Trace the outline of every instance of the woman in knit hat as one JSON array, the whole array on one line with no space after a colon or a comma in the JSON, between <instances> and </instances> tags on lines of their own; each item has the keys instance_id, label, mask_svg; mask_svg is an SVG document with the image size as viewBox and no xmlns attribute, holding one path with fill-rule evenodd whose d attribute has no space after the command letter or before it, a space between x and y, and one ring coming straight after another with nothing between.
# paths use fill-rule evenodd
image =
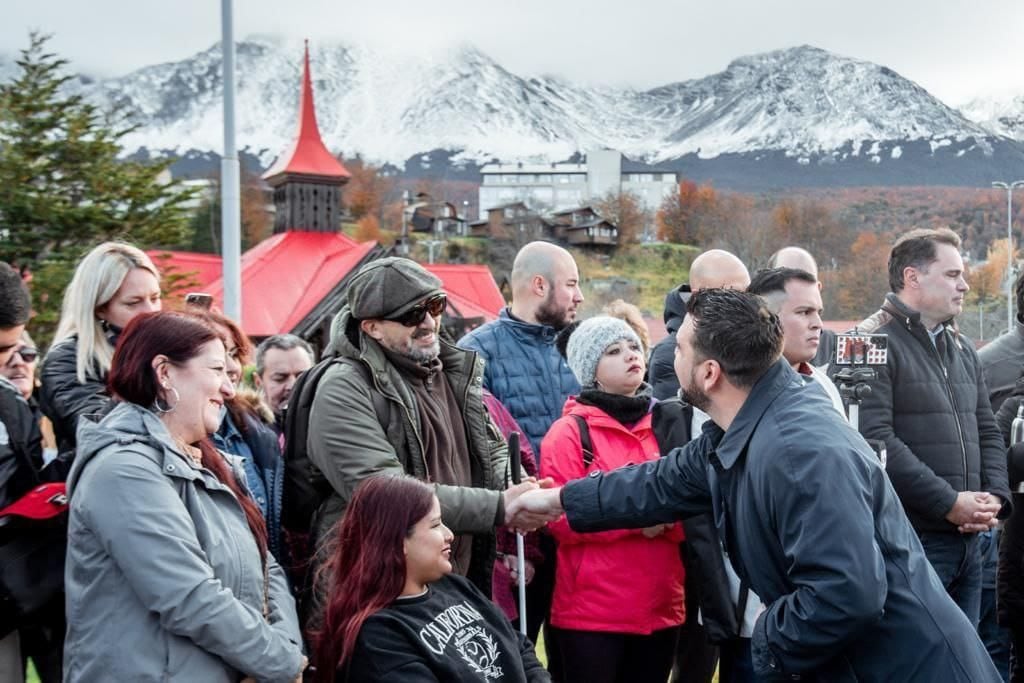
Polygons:
<instances>
[{"instance_id":1,"label":"woman in knit hat","mask_svg":"<svg viewBox=\"0 0 1024 683\"><path fill-rule=\"evenodd\" d=\"M550 619L563 660L563 681L596 683L626 681L663 683L668 678L679 627L685 619L683 583L684 572L678 547L684 536L680 523L657 525L651 528L582 534L572 532L564 516L548 527L558 542L555 585ZM553 478L557 487L596 470L606 471L659 458L651 423L652 392L644 380L646 365L640 339L626 321L602 315L580 323L563 342L568 363L582 386L581 394L566 401L562 417L554 423L541 444L541 476Z\"/></svg>"}]
</instances>

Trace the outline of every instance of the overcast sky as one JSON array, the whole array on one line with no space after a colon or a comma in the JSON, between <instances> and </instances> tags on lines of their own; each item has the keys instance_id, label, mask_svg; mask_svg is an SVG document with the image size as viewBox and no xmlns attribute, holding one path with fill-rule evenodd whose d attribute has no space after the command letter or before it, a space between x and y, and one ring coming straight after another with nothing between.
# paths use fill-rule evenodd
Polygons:
<instances>
[{"instance_id":1,"label":"overcast sky","mask_svg":"<svg viewBox=\"0 0 1024 683\"><path fill-rule=\"evenodd\" d=\"M1024 64L1019 43L1024 24L1024 0L746 0L517 0L499 3L493 0L356 0L348 3L337 0L234 0L236 39L251 33L276 33L296 37L365 40L414 52L454 42L471 42L517 75L553 74L588 83L645 87L704 76L722 70L736 56L805 44L888 66L954 106L976 95L1024 95ZM80 70L103 75L121 75L144 65L182 59L210 46L220 38L220 3L216 0L175 0L168 2L129 0L31 0L6 3L0 14L0 51L11 55L27 43L27 32L34 27L55 35L51 46Z\"/></svg>"}]
</instances>

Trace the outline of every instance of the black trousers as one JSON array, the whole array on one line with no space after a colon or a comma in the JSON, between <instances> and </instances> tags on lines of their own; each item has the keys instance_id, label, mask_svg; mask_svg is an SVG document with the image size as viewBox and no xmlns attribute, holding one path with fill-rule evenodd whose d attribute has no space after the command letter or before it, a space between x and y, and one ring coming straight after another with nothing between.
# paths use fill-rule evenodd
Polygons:
<instances>
[{"instance_id":1,"label":"black trousers","mask_svg":"<svg viewBox=\"0 0 1024 683\"><path fill-rule=\"evenodd\" d=\"M672 627L644 635L583 631L553 628L562 657L562 683L665 683L670 673L679 627Z\"/></svg>"},{"instance_id":2,"label":"black trousers","mask_svg":"<svg viewBox=\"0 0 1024 683\"><path fill-rule=\"evenodd\" d=\"M712 683L719 655L718 647L709 641L704 628L698 621L699 605L699 594L695 572L687 571L685 589L686 622L681 628L672 669L672 683Z\"/></svg>"}]
</instances>

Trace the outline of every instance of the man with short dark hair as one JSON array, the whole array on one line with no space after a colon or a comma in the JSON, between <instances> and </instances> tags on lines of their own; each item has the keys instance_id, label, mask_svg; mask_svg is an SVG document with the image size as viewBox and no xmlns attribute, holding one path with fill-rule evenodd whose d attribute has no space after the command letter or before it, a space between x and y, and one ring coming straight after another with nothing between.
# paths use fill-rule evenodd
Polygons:
<instances>
[{"instance_id":1,"label":"man with short dark hair","mask_svg":"<svg viewBox=\"0 0 1024 683\"><path fill-rule=\"evenodd\" d=\"M819 384L840 414L845 414L843 403L837 388L824 372L811 364L818 351L821 337L823 305L818 280L809 272L793 268L774 268L757 272L752 279L747 291L761 296L775 314L779 316L783 328L784 338L783 356L798 373Z\"/></svg>"},{"instance_id":2,"label":"man with short dark hair","mask_svg":"<svg viewBox=\"0 0 1024 683\"><path fill-rule=\"evenodd\" d=\"M451 547L451 562L456 572L469 578L489 596L494 553L494 529L499 526L537 526L506 514L512 499L537 484L527 482L505 489L508 472L506 444L486 413L482 397L482 360L474 353L450 345L440 338L440 321L447 304L441 281L412 260L389 256L364 265L350 281L346 303L334 321L325 357L339 358L322 375L311 406L308 445L309 461L321 471L333 489L317 513L314 532L321 542L344 511L359 482L378 473L404 473L435 484L445 523L456 535Z\"/></svg>"},{"instance_id":3,"label":"man with short dark hair","mask_svg":"<svg viewBox=\"0 0 1024 683\"><path fill-rule=\"evenodd\" d=\"M758 680L891 681L995 681L997 674L969 621L942 589L874 452L843 418L832 410L823 410L819 390L801 379L781 357L783 338L780 322L757 295L725 290L706 290L693 295L679 336L676 369L685 398L712 416L700 438L654 462L591 475L560 488L530 491L513 505L541 513L563 512L576 532L646 527L713 510L719 533L738 570L764 602L753 629L752 664Z\"/></svg>"},{"instance_id":4,"label":"man with short dark hair","mask_svg":"<svg viewBox=\"0 0 1024 683\"><path fill-rule=\"evenodd\" d=\"M823 288L816 260L810 252L798 246L788 246L780 249L769 258L769 268L790 268L806 271L816 278L819 291ZM815 355L809 362L813 367L826 367L831 363L835 353L836 334L828 329L822 328L818 349Z\"/></svg>"},{"instance_id":5,"label":"man with short dark hair","mask_svg":"<svg viewBox=\"0 0 1024 683\"><path fill-rule=\"evenodd\" d=\"M877 378L868 383L872 390L860 409L860 430L866 438L884 441L887 452L887 473L943 585L974 625L978 624L982 587L982 566L977 533L995 527L998 517L1008 516L1011 508L1005 457L1005 447L990 406L982 368L972 342L956 330L952 319L961 312L967 286L958 235L947 229L918 229L901 236L894 245L888 263L890 291L880 310L858 327L859 332L888 334L888 362L877 370Z\"/></svg>"},{"instance_id":6,"label":"man with short dark hair","mask_svg":"<svg viewBox=\"0 0 1024 683\"><path fill-rule=\"evenodd\" d=\"M19 389L4 378L0 376L0 508L4 508L18 499L37 483L37 473L43 466L40 429L32 411ZM7 263L0 262L0 366L7 363L18 346L31 313L30 297L21 275ZM22 661L18 631L0 635L0 680L23 680Z\"/></svg>"}]
</instances>

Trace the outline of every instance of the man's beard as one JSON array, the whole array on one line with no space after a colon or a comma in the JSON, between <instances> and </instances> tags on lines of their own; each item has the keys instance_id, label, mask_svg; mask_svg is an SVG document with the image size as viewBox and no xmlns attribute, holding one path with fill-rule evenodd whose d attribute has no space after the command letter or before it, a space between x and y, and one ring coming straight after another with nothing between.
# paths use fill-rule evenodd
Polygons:
<instances>
[{"instance_id":1,"label":"man's beard","mask_svg":"<svg viewBox=\"0 0 1024 683\"><path fill-rule=\"evenodd\" d=\"M403 348L388 348L393 352L406 357L417 363L423 364L430 363L439 356L440 350L440 343L437 330L419 328L406 343ZM429 347L424 348L414 344L415 341L432 333L435 334L435 339L433 344Z\"/></svg>"},{"instance_id":2,"label":"man's beard","mask_svg":"<svg viewBox=\"0 0 1024 683\"><path fill-rule=\"evenodd\" d=\"M535 313L535 317L538 323L549 326L559 331L568 326L571 321L571 319L567 311L559 307L553 303L554 292L550 291L544 301L539 307Z\"/></svg>"},{"instance_id":3,"label":"man's beard","mask_svg":"<svg viewBox=\"0 0 1024 683\"><path fill-rule=\"evenodd\" d=\"M681 386L680 391L681 399L693 407L707 413L711 403L710 397L702 390L697 387L693 377L693 373L691 371L690 383L690 387Z\"/></svg>"}]
</instances>

